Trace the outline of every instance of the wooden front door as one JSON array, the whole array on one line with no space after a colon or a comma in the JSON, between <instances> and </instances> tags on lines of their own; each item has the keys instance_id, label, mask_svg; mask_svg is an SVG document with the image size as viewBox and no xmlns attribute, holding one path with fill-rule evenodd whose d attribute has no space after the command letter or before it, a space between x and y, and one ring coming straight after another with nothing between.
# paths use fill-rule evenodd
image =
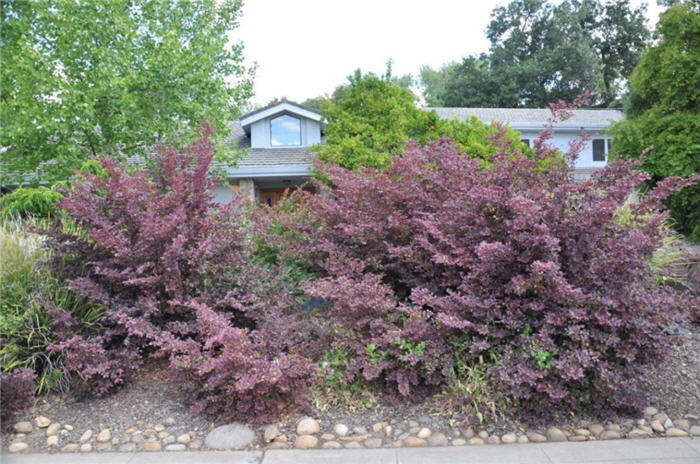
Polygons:
<instances>
[{"instance_id":1,"label":"wooden front door","mask_svg":"<svg viewBox=\"0 0 700 464\"><path fill-rule=\"evenodd\" d=\"M265 204L269 206L273 206L277 204L283 196L287 193L288 189L284 188L274 188L270 189L260 189L260 195L261 203Z\"/></svg>"}]
</instances>

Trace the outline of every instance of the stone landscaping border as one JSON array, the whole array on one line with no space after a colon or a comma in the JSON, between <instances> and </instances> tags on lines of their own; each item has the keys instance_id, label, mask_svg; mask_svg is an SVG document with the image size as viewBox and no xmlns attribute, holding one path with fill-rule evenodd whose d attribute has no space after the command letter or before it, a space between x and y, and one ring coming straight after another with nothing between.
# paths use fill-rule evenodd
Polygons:
<instances>
[{"instance_id":1,"label":"stone landscaping border","mask_svg":"<svg viewBox=\"0 0 700 464\"><path fill-rule=\"evenodd\" d=\"M244 424L230 424L217 427L207 433L197 430L177 434L173 433L178 427L173 421L153 425L138 421L118 436L106 427L95 434L92 430L74 431L71 425L57 423L44 416L35 417L34 422L24 421L14 424L14 433L7 449L10 453L33 452L74 452L89 453L95 451L162 451L256 449L264 448L271 449L343 449L481 445L488 444L494 445L516 443L608 440L625 438L634 439L642 438L700 436L700 418L689 413L682 419L672 420L664 413L648 406L644 411L644 417L639 419L626 419L619 423L596 423L513 431L499 434L468 426L450 428L446 430L431 430L429 420L422 424L415 420L378 422L366 427L360 426L351 428L344 424L323 423L311 417L305 417L292 424L272 424L262 428L257 432ZM25 438L39 434L45 437L45 447L32 449ZM71 438L79 435L77 440Z\"/></svg>"}]
</instances>

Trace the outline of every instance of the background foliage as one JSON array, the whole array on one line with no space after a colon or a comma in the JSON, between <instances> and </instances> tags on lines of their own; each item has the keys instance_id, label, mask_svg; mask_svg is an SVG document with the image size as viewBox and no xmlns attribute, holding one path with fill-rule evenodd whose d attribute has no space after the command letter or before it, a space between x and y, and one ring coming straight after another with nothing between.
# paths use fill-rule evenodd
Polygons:
<instances>
[{"instance_id":1,"label":"background foliage","mask_svg":"<svg viewBox=\"0 0 700 464\"><path fill-rule=\"evenodd\" d=\"M626 89L626 80L636 64L650 35L645 24L644 7L632 8L627 0L602 1L596 0L571 0L555 3L545 0L515 0L504 6L493 9L487 32L491 45L489 52L466 57L460 62L448 63L437 71L425 65L420 72L427 106L470 107L546 107L551 102L561 100L571 101L586 90L598 92L598 98L591 104L606 107L619 103L619 99Z\"/></svg>"},{"instance_id":2,"label":"background foliage","mask_svg":"<svg viewBox=\"0 0 700 464\"><path fill-rule=\"evenodd\" d=\"M197 133L193 130L206 116L216 127L218 137L225 137L230 131L229 121L236 118L239 106L251 95L251 76L243 65L242 44L230 42L228 34L237 27L241 0L214 1L118 0L87 2L68 0L29 2L21 0L2 0L0 50L3 69L0 85L0 138L3 184L32 175L42 165L41 178L45 180L63 179L85 158L145 155L155 142L171 140L174 134L185 141Z\"/></svg>"},{"instance_id":3,"label":"background foliage","mask_svg":"<svg viewBox=\"0 0 700 464\"><path fill-rule=\"evenodd\" d=\"M674 5L661 17L657 31L658 43L646 51L630 79L631 93L626 107L627 119L614 125L611 130L615 137L614 152L617 156L628 158L638 158L647 147L653 147L644 157L642 166L651 176L652 184L669 176L687 177L700 171L700 58L700 12L697 5L690 2L681 2ZM700 186L695 185L673 195L668 201L676 228L694 240L700 241Z\"/></svg>"}]
</instances>

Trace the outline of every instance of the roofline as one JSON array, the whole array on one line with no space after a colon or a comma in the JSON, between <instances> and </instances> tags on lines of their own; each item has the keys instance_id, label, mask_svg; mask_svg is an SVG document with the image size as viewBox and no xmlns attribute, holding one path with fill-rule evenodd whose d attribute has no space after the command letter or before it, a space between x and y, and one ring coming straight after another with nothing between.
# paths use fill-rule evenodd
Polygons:
<instances>
[{"instance_id":1,"label":"roofline","mask_svg":"<svg viewBox=\"0 0 700 464\"><path fill-rule=\"evenodd\" d=\"M227 177L231 179L254 177L258 178L277 177L310 176L313 167L311 163L307 164L285 165L261 166L251 166L226 169Z\"/></svg>"},{"instance_id":2,"label":"roofline","mask_svg":"<svg viewBox=\"0 0 700 464\"><path fill-rule=\"evenodd\" d=\"M315 110L297 103L285 100L281 101L248 113L242 116L239 120L242 127L244 128L257 121L264 118L278 113L283 111L287 111L292 113L297 114L316 121L321 122L322 118L322 114Z\"/></svg>"}]
</instances>

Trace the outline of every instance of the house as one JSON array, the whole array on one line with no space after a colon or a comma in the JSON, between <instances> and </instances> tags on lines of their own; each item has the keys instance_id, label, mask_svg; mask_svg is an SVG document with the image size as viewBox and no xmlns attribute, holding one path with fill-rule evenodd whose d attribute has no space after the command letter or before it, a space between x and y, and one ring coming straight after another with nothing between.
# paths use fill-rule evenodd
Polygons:
<instances>
[{"instance_id":1,"label":"house","mask_svg":"<svg viewBox=\"0 0 700 464\"><path fill-rule=\"evenodd\" d=\"M257 202L274 205L287 189L302 185L309 179L312 168L308 153L312 146L323 142L324 121L321 114L315 110L289 101L282 101L244 115L236 124L231 144L249 150L236 167L226 169L229 185L216 187L216 201L227 202L236 194L242 194ZM573 115L568 121L555 123L552 144L563 151L567 150L569 142L577 137L583 131L594 134L592 140L587 143L576 163L575 177L586 178L594 171L606 165L611 144L611 137L603 132L611 122L622 120L623 114L618 110L573 110ZM549 122L552 113L547 109L469 108L426 108L435 111L442 118L455 118L463 121L474 115L484 122L501 121L522 133L522 141L530 146Z\"/></svg>"},{"instance_id":2,"label":"house","mask_svg":"<svg viewBox=\"0 0 700 464\"><path fill-rule=\"evenodd\" d=\"M562 151L567 152L570 142L579 136L582 131L592 135L592 139L586 143L576 162L574 174L575 178L582 179L586 178L597 169L603 168L607 163L612 137L604 132L612 122L621 121L624 117L622 110L608 109L581 109L572 111L572 117L562 122L553 123L554 134L549 143ZM425 108L429 110L435 110L441 118L466 120L473 115L485 123L496 121L504 122L521 133L522 140L530 146L547 124L552 112L548 109L479 108Z\"/></svg>"}]
</instances>

